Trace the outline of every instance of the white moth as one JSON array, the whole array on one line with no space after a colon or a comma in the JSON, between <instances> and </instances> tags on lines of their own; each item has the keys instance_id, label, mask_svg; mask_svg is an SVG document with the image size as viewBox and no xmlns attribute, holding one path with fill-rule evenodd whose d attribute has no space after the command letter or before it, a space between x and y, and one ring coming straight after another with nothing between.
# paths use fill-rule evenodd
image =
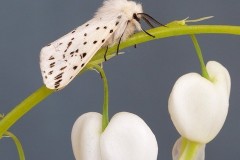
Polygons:
<instances>
[{"instance_id":1,"label":"white moth","mask_svg":"<svg viewBox=\"0 0 240 160\"><path fill-rule=\"evenodd\" d=\"M118 42L120 44L121 40L124 40L134 33L136 29L139 31L141 30L151 36L149 33L142 29L140 23L140 19L142 19L148 23L152 28L153 26L149 20L151 20L155 23L161 25L161 24L148 15L143 12L141 4L132 1L124 0L106 0L101 8L99 8L94 17L90 20L81 26L75 29L69 33L46 46L42 48L40 55L40 66L43 80L47 88L52 89L58 90L66 86L84 67L91 59L100 48L110 46Z\"/></svg>"}]
</instances>

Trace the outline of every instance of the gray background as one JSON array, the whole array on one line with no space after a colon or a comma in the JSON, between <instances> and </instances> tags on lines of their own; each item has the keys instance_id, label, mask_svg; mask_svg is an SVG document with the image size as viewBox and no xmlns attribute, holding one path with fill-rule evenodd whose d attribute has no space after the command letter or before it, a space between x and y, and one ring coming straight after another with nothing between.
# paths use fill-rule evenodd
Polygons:
<instances>
[{"instance_id":1,"label":"gray background","mask_svg":"<svg viewBox=\"0 0 240 160\"><path fill-rule=\"evenodd\" d=\"M158 160L170 160L172 147L175 141L179 136L170 119L167 107L168 96L174 83L179 76L189 72L199 72L199 64L192 43L188 36L162 39L139 45L137 49L131 48L125 49L126 54L104 63L104 68L108 78L110 90L110 116L121 111L127 111L137 114L146 121L156 135L159 146ZM0 0L0 7L0 83L0 113L7 113L18 103L43 84L39 66L39 52L42 47L90 19L97 8L101 5L102 1L91 0ZM95 72L89 71L76 79L65 89L50 96L31 111L14 125L10 130L20 138L28 160L52 159L65 160L74 159L71 147L70 135L72 126L77 117L84 113L92 111L100 112L102 105L102 82ZM206 61L211 60L218 61L227 67L231 75L232 81L232 86L229 113L225 125L217 137L206 146L206 159L210 160L239 160L240 154L239 147L240 123L239 110L240 100L240 62L240 36L206 35L198 36ZM223 24L240 25L240 0L235 0L141 0L145 11L166 25L170 21L183 19L189 16L193 18L214 15L216 18L200 23L213 24ZM19 159L13 142L6 138L0 141L0 160L14 160Z\"/></svg>"}]
</instances>

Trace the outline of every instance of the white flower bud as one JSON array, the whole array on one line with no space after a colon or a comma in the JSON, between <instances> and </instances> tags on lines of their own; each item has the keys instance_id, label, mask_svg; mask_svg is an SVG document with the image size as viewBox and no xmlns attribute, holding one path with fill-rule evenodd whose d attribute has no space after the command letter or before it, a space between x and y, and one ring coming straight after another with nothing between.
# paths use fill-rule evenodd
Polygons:
<instances>
[{"instance_id":1,"label":"white flower bud","mask_svg":"<svg viewBox=\"0 0 240 160\"><path fill-rule=\"evenodd\" d=\"M178 79L173 88L169 98L169 103L168 105L171 118L176 128L181 135L189 140L201 143L207 143L213 139L218 134L222 127L225 121L227 115L229 103L229 98L231 85L230 78L228 71L220 64L216 62L212 61L207 64L207 70L210 77L211 81L204 78L200 75L196 73L190 73L183 76Z\"/></svg>"},{"instance_id":2,"label":"white flower bud","mask_svg":"<svg viewBox=\"0 0 240 160\"><path fill-rule=\"evenodd\" d=\"M79 117L75 123L73 127L72 134L72 144L73 150L76 160L157 160L158 147L156 139L150 128L147 125L141 118L136 115L130 113L124 112L119 113L114 116L109 123L107 127L103 133L101 133L102 117L99 113L95 113L87 113Z\"/></svg>"}]
</instances>

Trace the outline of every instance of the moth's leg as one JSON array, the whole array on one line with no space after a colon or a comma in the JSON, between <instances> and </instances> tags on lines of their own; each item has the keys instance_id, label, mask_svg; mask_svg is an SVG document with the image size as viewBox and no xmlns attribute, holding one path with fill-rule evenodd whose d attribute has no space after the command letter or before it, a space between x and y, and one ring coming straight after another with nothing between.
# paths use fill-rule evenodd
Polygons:
<instances>
[{"instance_id":1,"label":"moth's leg","mask_svg":"<svg viewBox=\"0 0 240 160\"><path fill-rule=\"evenodd\" d=\"M106 48L104 55L104 60L107 61L107 57L108 47L107 45Z\"/></svg>"}]
</instances>

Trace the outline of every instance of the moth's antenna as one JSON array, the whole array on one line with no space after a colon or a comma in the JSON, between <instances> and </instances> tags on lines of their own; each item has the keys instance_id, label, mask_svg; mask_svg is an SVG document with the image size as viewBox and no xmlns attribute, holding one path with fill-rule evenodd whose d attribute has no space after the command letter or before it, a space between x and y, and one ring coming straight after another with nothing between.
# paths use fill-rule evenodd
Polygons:
<instances>
[{"instance_id":1,"label":"moth's antenna","mask_svg":"<svg viewBox=\"0 0 240 160\"><path fill-rule=\"evenodd\" d=\"M151 21L160 26L165 26L166 28L166 26L159 22L155 19L149 15L145 13L136 13L140 15L149 21Z\"/></svg>"},{"instance_id":2,"label":"moth's antenna","mask_svg":"<svg viewBox=\"0 0 240 160\"><path fill-rule=\"evenodd\" d=\"M142 28L141 24L140 19L137 15L138 14L134 13L133 16L134 19L139 22L140 25L139 25L142 31L146 33L148 35L154 38L156 37L152 35ZM150 24L151 27L152 25L152 24L148 21Z\"/></svg>"},{"instance_id":3,"label":"moth's antenna","mask_svg":"<svg viewBox=\"0 0 240 160\"><path fill-rule=\"evenodd\" d=\"M140 26L142 31L146 33L148 35L154 38L155 38L155 36L149 33L141 27L141 24Z\"/></svg>"},{"instance_id":4,"label":"moth's antenna","mask_svg":"<svg viewBox=\"0 0 240 160\"><path fill-rule=\"evenodd\" d=\"M154 27L148 19L144 17L141 18L152 28L154 28Z\"/></svg>"}]
</instances>

